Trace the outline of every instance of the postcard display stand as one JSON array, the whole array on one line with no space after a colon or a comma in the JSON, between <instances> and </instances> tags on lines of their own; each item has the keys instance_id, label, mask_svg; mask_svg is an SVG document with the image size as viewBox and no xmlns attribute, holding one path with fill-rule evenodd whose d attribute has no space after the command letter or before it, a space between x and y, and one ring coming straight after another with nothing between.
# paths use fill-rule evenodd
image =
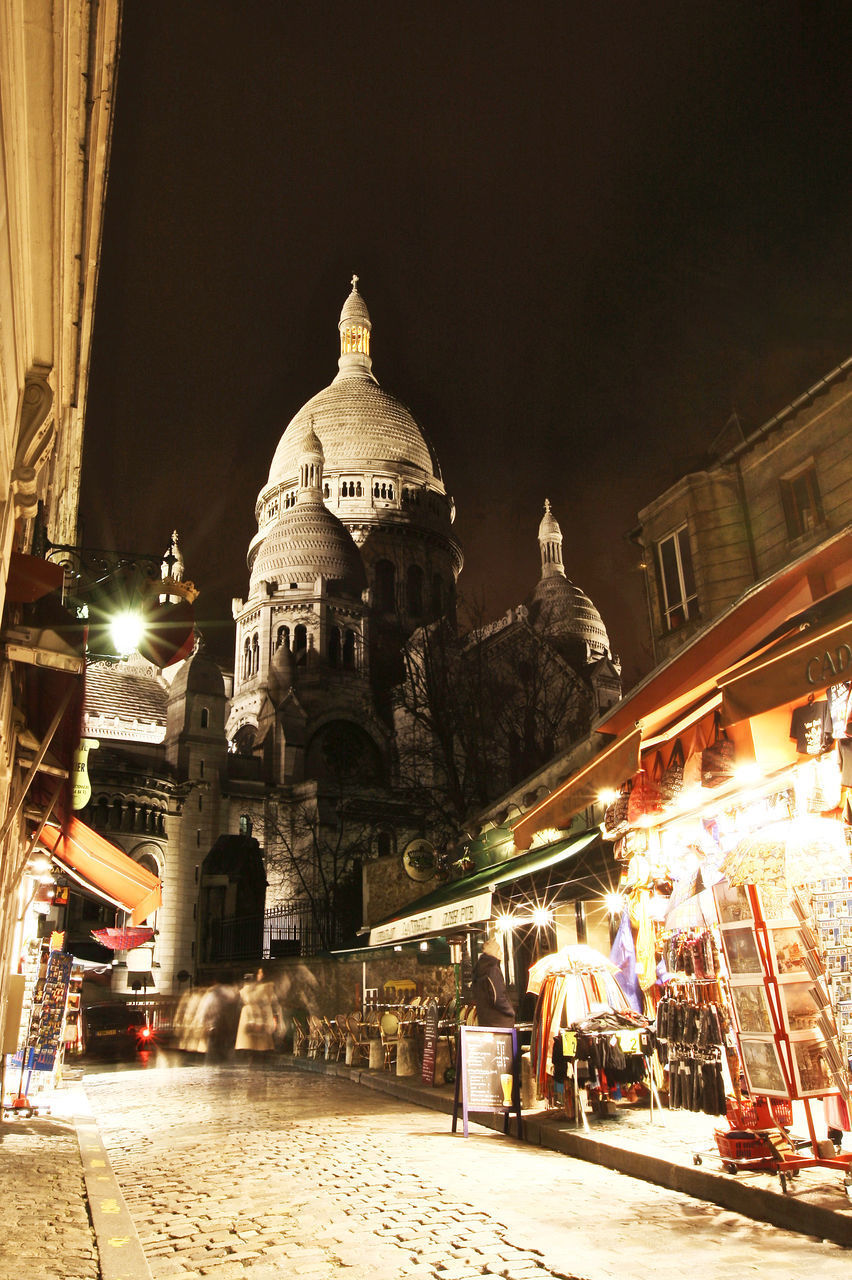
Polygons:
<instances>
[{"instance_id":1,"label":"postcard display stand","mask_svg":"<svg viewBox=\"0 0 852 1280\"><path fill-rule=\"evenodd\" d=\"M852 1183L852 1153L834 1153L833 1144L818 1140L811 1111L811 1099L839 1094L849 1102L848 1076L842 1044L831 1007L817 938L811 926L809 909L797 894L791 901L752 885L732 886L724 882L714 887L741 1062L750 1094L778 1100L801 1100L804 1106L811 1143L777 1161L779 1171L821 1166L844 1170L847 1195Z\"/></svg>"}]
</instances>

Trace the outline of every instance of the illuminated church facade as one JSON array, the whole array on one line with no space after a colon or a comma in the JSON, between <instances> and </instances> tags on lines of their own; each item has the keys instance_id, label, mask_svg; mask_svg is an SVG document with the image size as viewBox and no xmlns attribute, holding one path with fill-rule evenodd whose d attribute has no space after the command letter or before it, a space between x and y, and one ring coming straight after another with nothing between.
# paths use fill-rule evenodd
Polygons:
<instances>
[{"instance_id":1,"label":"illuminated church facade","mask_svg":"<svg viewBox=\"0 0 852 1280\"><path fill-rule=\"evenodd\" d=\"M437 839L403 762L403 745L416 730L402 694L418 644L441 627L456 637L456 588L464 557L454 529L455 509L429 436L404 404L382 388L372 370L372 320L355 278L338 320L340 347L336 376L295 414L280 438L254 509L258 528L247 549L248 594L233 601L235 652L233 676L218 669L199 638L195 652L174 671L159 672L136 661L91 672L85 733L101 745L89 755L93 795L83 817L160 874L165 885L149 972L156 991L176 992L184 979L254 955L311 954L352 938L365 917L376 919L424 890L405 874L402 853L412 838ZM546 637L550 677L565 686L564 715L530 755L519 725L518 745L491 780L495 797L547 751L558 751L585 731L591 719L620 696L620 676L602 620L590 599L565 575L560 528L548 502L538 533L542 574L528 601L473 637L458 641L461 652L482 643L495 667L510 672L530 638ZM322 913L342 928L325 930Z\"/></svg>"}]
</instances>

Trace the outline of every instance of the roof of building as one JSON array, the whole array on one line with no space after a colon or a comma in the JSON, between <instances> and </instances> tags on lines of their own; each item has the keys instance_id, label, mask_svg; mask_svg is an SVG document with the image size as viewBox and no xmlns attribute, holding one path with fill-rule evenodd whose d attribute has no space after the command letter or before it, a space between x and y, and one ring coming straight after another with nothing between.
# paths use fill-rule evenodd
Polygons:
<instances>
[{"instance_id":1,"label":"roof of building","mask_svg":"<svg viewBox=\"0 0 852 1280\"><path fill-rule=\"evenodd\" d=\"M224 681L221 670L209 653L202 637L196 632L196 646L194 652L185 661L175 675L170 688L170 697L174 698L188 692L194 694L225 697Z\"/></svg>"},{"instance_id":2,"label":"roof of building","mask_svg":"<svg viewBox=\"0 0 852 1280\"><path fill-rule=\"evenodd\" d=\"M318 576L340 583L345 593L359 595L367 585L363 562L351 535L339 519L327 509L319 497L299 504L284 512L258 548L251 569L251 595L262 581L275 581L285 587L292 582L303 586L312 584Z\"/></svg>"},{"instance_id":3,"label":"roof of building","mask_svg":"<svg viewBox=\"0 0 852 1280\"><path fill-rule=\"evenodd\" d=\"M88 667L86 675L85 714L87 718L98 717L127 724L137 724L141 726L153 726L162 731L166 726L168 691L155 675L153 667L132 661L128 663L95 663Z\"/></svg>"}]
</instances>

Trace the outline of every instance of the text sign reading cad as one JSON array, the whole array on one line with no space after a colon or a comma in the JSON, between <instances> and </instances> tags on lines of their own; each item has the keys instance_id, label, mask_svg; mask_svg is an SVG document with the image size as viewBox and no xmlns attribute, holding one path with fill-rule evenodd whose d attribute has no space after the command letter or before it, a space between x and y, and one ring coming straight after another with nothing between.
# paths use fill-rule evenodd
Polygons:
<instances>
[{"instance_id":1,"label":"text sign reading cad","mask_svg":"<svg viewBox=\"0 0 852 1280\"><path fill-rule=\"evenodd\" d=\"M396 943L427 934L441 934L490 919L492 898L491 890L487 890L469 898L435 907L420 913L410 915L374 928L370 932L370 947Z\"/></svg>"}]
</instances>

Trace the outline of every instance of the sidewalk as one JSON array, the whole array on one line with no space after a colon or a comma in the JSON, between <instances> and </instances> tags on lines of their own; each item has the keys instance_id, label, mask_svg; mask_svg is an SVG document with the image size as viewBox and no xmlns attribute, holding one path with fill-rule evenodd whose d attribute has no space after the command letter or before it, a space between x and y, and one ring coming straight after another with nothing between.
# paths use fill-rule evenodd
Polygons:
<instances>
[{"instance_id":1,"label":"sidewalk","mask_svg":"<svg viewBox=\"0 0 852 1280\"><path fill-rule=\"evenodd\" d=\"M91 1114L80 1072L71 1070L58 1090L40 1098L40 1115L4 1121L0 1133L0 1199L14 1210L0 1242L0 1276L26 1272L29 1280L149 1280L149 1270ZM784 1195L774 1174L745 1171L734 1176L723 1171L713 1138L715 1118L678 1112L623 1111L610 1119L591 1119L588 1132L551 1110L524 1113L524 1141L614 1169L766 1223L852 1247L852 1208L837 1170L804 1170ZM281 1070L308 1071L341 1078L387 1094L409 1104L445 1113L449 1130L454 1095L453 1086L426 1087L418 1078L348 1067L342 1064L282 1055L276 1061ZM502 1130L503 1116L476 1115L475 1123ZM464 1141L459 1117L458 1141Z\"/></svg>"},{"instance_id":2,"label":"sidewalk","mask_svg":"<svg viewBox=\"0 0 852 1280\"><path fill-rule=\"evenodd\" d=\"M681 1111L656 1110L652 1119L648 1110L622 1108L612 1118L589 1117L589 1130L576 1126L557 1111L528 1111L523 1114L523 1138L527 1142L595 1163L770 1224L852 1247L852 1204L845 1191L842 1172L828 1168L803 1169L783 1192L777 1174L747 1170L734 1175L724 1171L714 1137L714 1128L727 1128L726 1119ZM282 1056L281 1063L285 1068L320 1072L345 1077L366 1087L381 1090L412 1104L452 1114L454 1102L453 1085L427 1086L417 1077L398 1077L388 1072L349 1067L342 1063ZM502 1131L504 1116L475 1115L475 1123ZM794 1111L794 1133L807 1135L806 1124ZM845 1135L845 1150L849 1149L850 1135Z\"/></svg>"}]
</instances>

